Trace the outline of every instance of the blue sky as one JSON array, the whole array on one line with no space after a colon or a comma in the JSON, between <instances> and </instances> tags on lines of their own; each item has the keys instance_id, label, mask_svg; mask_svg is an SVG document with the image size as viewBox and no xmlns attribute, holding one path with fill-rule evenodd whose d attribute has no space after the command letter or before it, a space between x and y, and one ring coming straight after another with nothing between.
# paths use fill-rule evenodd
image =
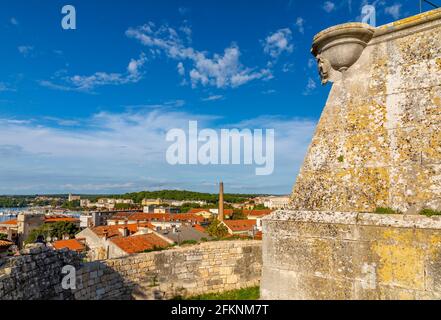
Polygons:
<instances>
[{"instance_id":1,"label":"blue sky","mask_svg":"<svg viewBox=\"0 0 441 320\"><path fill-rule=\"evenodd\" d=\"M2 0L0 4L0 36L2 40L0 78L0 194L72 193L116 193L130 191L167 189L186 189L215 192L217 180L224 179L228 192L289 194L331 87L321 87L310 51L312 36L323 29L336 24L360 20L361 7L369 2L357 0L312 1L288 0L256 1L246 0L200 1L94 0L80 1ZM255 176L253 166L170 166L165 162L166 132L173 128L185 128L190 120L198 120L201 126L209 128L274 128L276 132L275 172L270 176ZM381 25L419 12L419 1L376 0L377 24ZM75 5L77 13L77 30L61 29L61 8L67 4Z\"/></svg>"}]
</instances>

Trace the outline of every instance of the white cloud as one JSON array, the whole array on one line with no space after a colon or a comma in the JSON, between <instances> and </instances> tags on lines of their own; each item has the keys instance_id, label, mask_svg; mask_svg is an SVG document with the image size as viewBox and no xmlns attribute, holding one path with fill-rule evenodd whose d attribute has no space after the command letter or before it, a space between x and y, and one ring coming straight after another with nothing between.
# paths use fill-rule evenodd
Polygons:
<instances>
[{"instance_id":1,"label":"white cloud","mask_svg":"<svg viewBox=\"0 0 441 320\"><path fill-rule=\"evenodd\" d=\"M305 21L302 17L298 17L295 24L297 26L298 30L301 34L304 34L304 25Z\"/></svg>"},{"instance_id":2,"label":"white cloud","mask_svg":"<svg viewBox=\"0 0 441 320\"><path fill-rule=\"evenodd\" d=\"M317 88L317 84L316 84L315 80L310 77L309 76L308 81L306 87L303 93L305 95L309 95Z\"/></svg>"},{"instance_id":3,"label":"white cloud","mask_svg":"<svg viewBox=\"0 0 441 320\"><path fill-rule=\"evenodd\" d=\"M270 35L265 39L264 44L264 52L274 58L278 58L283 52L289 53L293 53L293 46L291 42L292 40L292 33L290 29L286 28L285 29L281 29Z\"/></svg>"},{"instance_id":4,"label":"white cloud","mask_svg":"<svg viewBox=\"0 0 441 320\"><path fill-rule=\"evenodd\" d=\"M75 75L73 76L62 76L59 80L63 80L62 85L51 80L45 80L39 81L40 85L54 90L71 91L88 92L93 91L96 87L110 85L121 85L129 83L138 83L143 77L141 69L148 60L143 52L138 59L131 59L127 67L127 74L116 73L98 72L88 76ZM55 76L59 77L61 75L58 74Z\"/></svg>"},{"instance_id":5,"label":"white cloud","mask_svg":"<svg viewBox=\"0 0 441 320\"><path fill-rule=\"evenodd\" d=\"M230 191L289 193L315 128L315 121L269 116L264 116L234 124L225 123L219 126L219 117L156 109L151 111L116 113L101 112L86 119L74 119L82 124L73 128L66 126L53 126L49 123L35 120L27 121L0 119L0 166L2 170L2 179L0 179L0 193L45 193L64 192L83 193L136 191L150 189L189 189L206 191L207 183L216 183L221 175L227 183ZM218 166L215 170L211 167L199 166L195 168L184 166L171 166L166 163L165 153L170 143L166 142L165 137L167 131L174 128L188 129L189 120L197 120L200 128L212 128L216 130L223 128L273 128L276 132L276 169L273 175L268 177L258 177L254 175L254 168L247 166ZM72 119L63 119L70 124ZM214 185L210 192L215 192Z\"/></svg>"},{"instance_id":6,"label":"white cloud","mask_svg":"<svg viewBox=\"0 0 441 320\"><path fill-rule=\"evenodd\" d=\"M9 87L6 83L2 82L0 82L0 92L11 91L17 91L14 89Z\"/></svg>"},{"instance_id":7,"label":"white cloud","mask_svg":"<svg viewBox=\"0 0 441 320\"><path fill-rule=\"evenodd\" d=\"M201 100L207 102L210 101L215 101L224 99L224 96L222 95L213 95L211 96L210 96L206 98L205 98Z\"/></svg>"},{"instance_id":8,"label":"white cloud","mask_svg":"<svg viewBox=\"0 0 441 320\"><path fill-rule=\"evenodd\" d=\"M185 68L182 62L179 62L177 66L177 68L179 75L184 76L185 76Z\"/></svg>"},{"instance_id":9,"label":"white cloud","mask_svg":"<svg viewBox=\"0 0 441 320\"><path fill-rule=\"evenodd\" d=\"M144 53L143 52L138 59L132 59L129 64L127 69L129 74L133 77L135 78L139 77L140 73L140 67L141 69L147 60L147 59Z\"/></svg>"},{"instance_id":10,"label":"white cloud","mask_svg":"<svg viewBox=\"0 0 441 320\"><path fill-rule=\"evenodd\" d=\"M19 24L18 20L14 17L13 16L10 20L10 23L13 25L18 26Z\"/></svg>"},{"instance_id":11,"label":"white cloud","mask_svg":"<svg viewBox=\"0 0 441 320\"><path fill-rule=\"evenodd\" d=\"M402 4L395 4L391 6L385 8L385 13L390 15L395 19L399 19L401 16L401 12Z\"/></svg>"},{"instance_id":12,"label":"white cloud","mask_svg":"<svg viewBox=\"0 0 441 320\"><path fill-rule=\"evenodd\" d=\"M218 88L238 87L256 79L270 79L272 75L269 69L258 69L245 67L240 60L241 53L239 48L235 43L225 49L223 54L210 54L206 52L199 51L189 46L191 30L186 32L186 37L181 37L176 30L166 25L158 27L152 22L136 28L131 28L126 31L126 35L130 38L136 39L142 44L152 49L156 53L163 53L169 58L177 60L180 62L177 69L179 74L182 75L186 72L182 61L188 61L193 65L187 72L193 87L202 86L214 86Z\"/></svg>"},{"instance_id":13,"label":"white cloud","mask_svg":"<svg viewBox=\"0 0 441 320\"><path fill-rule=\"evenodd\" d=\"M336 8L336 4L331 1L325 1L325 3L323 5L323 9L328 13L333 12Z\"/></svg>"},{"instance_id":14,"label":"white cloud","mask_svg":"<svg viewBox=\"0 0 441 320\"><path fill-rule=\"evenodd\" d=\"M20 53L25 57L27 57L34 49L34 47L32 46L26 45L22 45L17 48Z\"/></svg>"}]
</instances>

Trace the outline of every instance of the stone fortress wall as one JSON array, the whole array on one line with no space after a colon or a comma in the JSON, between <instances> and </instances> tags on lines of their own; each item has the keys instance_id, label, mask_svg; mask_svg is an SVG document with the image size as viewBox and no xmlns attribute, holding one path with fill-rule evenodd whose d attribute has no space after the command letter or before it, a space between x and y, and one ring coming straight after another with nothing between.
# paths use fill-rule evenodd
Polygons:
<instances>
[{"instance_id":1,"label":"stone fortress wall","mask_svg":"<svg viewBox=\"0 0 441 320\"><path fill-rule=\"evenodd\" d=\"M0 300L69 300L148 299L170 299L180 296L188 296L246 288L259 285L261 274L261 241L220 241L163 251L140 254L118 259L95 262L83 262L82 257L74 252L64 250L56 251L43 247L24 249L23 255L10 259L0 267ZM63 290L61 285L64 275L61 270L66 264L76 267L76 290Z\"/></svg>"},{"instance_id":2,"label":"stone fortress wall","mask_svg":"<svg viewBox=\"0 0 441 320\"><path fill-rule=\"evenodd\" d=\"M373 36L357 62L341 74L329 68L328 58L321 60L325 50L317 50L322 79L335 81L292 195L293 211L279 211L264 219L263 265L261 291L264 299L441 299L441 217L428 217L417 215L423 209L441 210L441 8L373 29L358 24L360 34L372 29ZM328 35L338 42L342 32L349 38L357 24L346 24L324 31L315 38L314 43ZM380 207L402 211L402 215L384 215L371 213Z\"/></svg>"},{"instance_id":3,"label":"stone fortress wall","mask_svg":"<svg viewBox=\"0 0 441 320\"><path fill-rule=\"evenodd\" d=\"M294 210L356 212L374 212L377 207L393 208L404 213L417 213L423 208L441 209L441 10L439 9L376 28L373 38L363 52L359 60L344 73L342 79L334 82L314 137L292 194Z\"/></svg>"},{"instance_id":4,"label":"stone fortress wall","mask_svg":"<svg viewBox=\"0 0 441 320\"><path fill-rule=\"evenodd\" d=\"M441 299L441 219L421 216L392 216L372 214L328 212L286 212L280 211L265 223L265 233L272 236L265 238L263 249L263 271L261 293L263 299L328 300L414 300Z\"/></svg>"}]
</instances>

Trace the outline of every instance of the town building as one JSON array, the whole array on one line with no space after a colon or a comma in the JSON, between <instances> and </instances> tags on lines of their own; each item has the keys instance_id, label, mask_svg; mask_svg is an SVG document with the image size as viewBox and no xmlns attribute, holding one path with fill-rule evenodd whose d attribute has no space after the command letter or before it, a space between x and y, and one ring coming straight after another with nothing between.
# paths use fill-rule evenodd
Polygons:
<instances>
[{"instance_id":1,"label":"town building","mask_svg":"<svg viewBox=\"0 0 441 320\"><path fill-rule=\"evenodd\" d=\"M156 233L157 233L179 245L187 241L195 241L197 242L211 240L211 238L206 232L205 228L199 225L182 225L178 228L176 227L168 229L155 229Z\"/></svg>"},{"instance_id":2,"label":"town building","mask_svg":"<svg viewBox=\"0 0 441 320\"><path fill-rule=\"evenodd\" d=\"M130 199L119 199L105 198L101 198L96 201L98 202L93 202L87 199L84 199L80 201L80 206L83 208L94 208L98 209L115 210L116 205L119 204L123 204L134 205L134 201Z\"/></svg>"},{"instance_id":3,"label":"town building","mask_svg":"<svg viewBox=\"0 0 441 320\"><path fill-rule=\"evenodd\" d=\"M276 210L288 209L290 208L291 198L288 196L271 196L267 197L259 197L254 199L256 205L265 205L263 206L269 209Z\"/></svg>"},{"instance_id":4,"label":"town building","mask_svg":"<svg viewBox=\"0 0 441 320\"><path fill-rule=\"evenodd\" d=\"M237 236L254 237L259 230L257 230L256 224L256 220L226 220L222 221L222 223L227 229L229 234L233 236Z\"/></svg>"},{"instance_id":5,"label":"town building","mask_svg":"<svg viewBox=\"0 0 441 320\"><path fill-rule=\"evenodd\" d=\"M219 209L212 209L194 208L196 209L192 209L187 213L189 214L193 214L201 216L205 218L206 219L210 219L217 218L219 213ZM225 209L223 210L224 214L224 218L228 219L229 218L233 215L234 211L233 209Z\"/></svg>"},{"instance_id":6,"label":"town building","mask_svg":"<svg viewBox=\"0 0 441 320\"><path fill-rule=\"evenodd\" d=\"M66 249L80 253L84 252L86 251L86 247L84 243L84 240L76 239L69 239L65 240L62 240L56 241L51 244L53 248L57 250Z\"/></svg>"},{"instance_id":7,"label":"town building","mask_svg":"<svg viewBox=\"0 0 441 320\"><path fill-rule=\"evenodd\" d=\"M263 210L244 210L243 213L248 219L249 220L255 220L256 222L256 229L261 232L263 231L263 227L262 220L263 218L269 215L273 212L273 210L267 209Z\"/></svg>"},{"instance_id":8,"label":"town building","mask_svg":"<svg viewBox=\"0 0 441 320\"><path fill-rule=\"evenodd\" d=\"M0 240L0 257L8 252L9 248L13 246L15 244L11 241L7 240Z\"/></svg>"},{"instance_id":9,"label":"town building","mask_svg":"<svg viewBox=\"0 0 441 320\"><path fill-rule=\"evenodd\" d=\"M180 212L181 211L177 208L169 207L162 207L164 206L157 207L153 205L148 205L150 206L144 206L143 211L145 213L165 214L176 214Z\"/></svg>"},{"instance_id":10,"label":"town building","mask_svg":"<svg viewBox=\"0 0 441 320\"><path fill-rule=\"evenodd\" d=\"M121 225L113 225L88 228L75 235L77 239L84 239L87 249L87 255L90 260L94 261L121 257L158 248L166 248L174 243L167 238L153 232L154 226L148 223L139 223L131 224L125 223Z\"/></svg>"},{"instance_id":11,"label":"town building","mask_svg":"<svg viewBox=\"0 0 441 320\"><path fill-rule=\"evenodd\" d=\"M160 206L166 203L161 199L143 199L142 202L142 206L152 206L150 205L156 206Z\"/></svg>"},{"instance_id":12,"label":"town building","mask_svg":"<svg viewBox=\"0 0 441 320\"><path fill-rule=\"evenodd\" d=\"M22 246L24 242L29 236L31 232L39 227L44 224L48 224L60 222L69 222L73 223L79 227L80 225L80 220L72 217L59 215L28 214L23 213L18 215L17 219L14 219L0 223L0 233L5 234L8 240L13 241L16 245Z\"/></svg>"},{"instance_id":13,"label":"town building","mask_svg":"<svg viewBox=\"0 0 441 320\"><path fill-rule=\"evenodd\" d=\"M81 196L74 196L76 195L69 194L68 199L69 202L75 201L79 201L81 200Z\"/></svg>"}]
</instances>

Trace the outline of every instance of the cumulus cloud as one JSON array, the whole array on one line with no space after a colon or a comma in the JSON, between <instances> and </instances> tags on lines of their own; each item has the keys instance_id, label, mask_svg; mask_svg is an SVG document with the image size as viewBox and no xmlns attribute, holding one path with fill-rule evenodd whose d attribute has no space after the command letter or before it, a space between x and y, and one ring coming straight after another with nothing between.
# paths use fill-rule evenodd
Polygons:
<instances>
[{"instance_id":1,"label":"cumulus cloud","mask_svg":"<svg viewBox=\"0 0 441 320\"><path fill-rule=\"evenodd\" d=\"M224 50L223 54L210 54L206 52L199 51L190 46L188 38L192 31L187 27L188 31L185 33L185 37L181 36L177 30L166 25L157 27L155 23L150 22L142 26L128 29L126 32L127 37L138 40L143 45L150 48L153 54L163 54L172 59L178 60L179 62L177 69L181 76L187 73L193 87L202 86L214 86L218 88L238 87L256 79L270 79L272 75L270 70L245 67L240 60L241 52L238 46L234 44ZM184 67L184 62L188 62L191 66L188 72ZM182 28L178 31L182 32Z\"/></svg>"},{"instance_id":2,"label":"cumulus cloud","mask_svg":"<svg viewBox=\"0 0 441 320\"><path fill-rule=\"evenodd\" d=\"M86 76L78 75L70 76L60 75L66 72L57 73L55 78L59 78L61 79L49 80L42 80L38 82L41 86L56 90L68 91L91 92L97 87L111 85L120 85L139 82L143 77L143 73L141 70L147 60L146 56L143 52L138 59L131 59L127 67L127 71L125 74L117 73L97 72L91 75ZM62 83L54 82L62 80Z\"/></svg>"},{"instance_id":3,"label":"cumulus cloud","mask_svg":"<svg viewBox=\"0 0 441 320\"><path fill-rule=\"evenodd\" d=\"M26 45L22 45L17 48L19 52L20 53L25 57L29 56L34 49L34 47L32 46Z\"/></svg>"},{"instance_id":4,"label":"cumulus cloud","mask_svg":"<svg viewBox=\"0 0 441 320\"><path fill-rule=\"evenodd\" d=\"M4 82L0 82L0 92L10 91L14 91L16 90L10 87L5 83Z\"/></svg>"},{"instance_id":5,"label":"cumulus cloud","mask_svg":"<svg viewBox=\"0 0 441 320\"><path fill-rule=\"evenodd\" d=\"M309 77L308 80L306 87L303 93L305 95L310 95L317 87L316 81L313 78Z\"/></svg>"},{"instance_id":6,"label":"cumulus cloud","mask_svg":"<svg viewBox=\"0 0 441 320\"><path fill-rule=\"evenodd\" d=\"M301 34L304 34L304 25L305 21L302 17L298 17L295 24L298 30Z\"/></svg>"},{"instance_id":7,"label":"cumulus cloud","mask_svg":"<svg viewBox=\"0 0 441 320\"><path fill-rule=\"evenodd\" d=\"M395 4L391 6L385 8L385 13L390 15L395 19L399 19L401 16L401 12L402 4Z\"/></svg>"},{"instance_id":8,"label":"cumulus cloud","mask_svg":"<svg viewBox=\"0 0 441 320\"><path fill-rule=\"evenodd\" d=\"M334 2L330 1L325 1L323 5L323 10L327 12L328 13L333 12L336 8L336 6Z\"/></svg>"},{"instance_id":9,"label":"cumulus cloud","mask_svg":"<svg viewBox=\"0 0 441 320\"><path fill-rule=\"evenodd\" d=\"M289 53L293 53L293 44L291 43L292 39L292 33L290 29L286 28L279 30L272 34L267 37L264 42L264 52L269 55L273 58L278 58L283 52Z\"/></svg>"}]
</instances>

